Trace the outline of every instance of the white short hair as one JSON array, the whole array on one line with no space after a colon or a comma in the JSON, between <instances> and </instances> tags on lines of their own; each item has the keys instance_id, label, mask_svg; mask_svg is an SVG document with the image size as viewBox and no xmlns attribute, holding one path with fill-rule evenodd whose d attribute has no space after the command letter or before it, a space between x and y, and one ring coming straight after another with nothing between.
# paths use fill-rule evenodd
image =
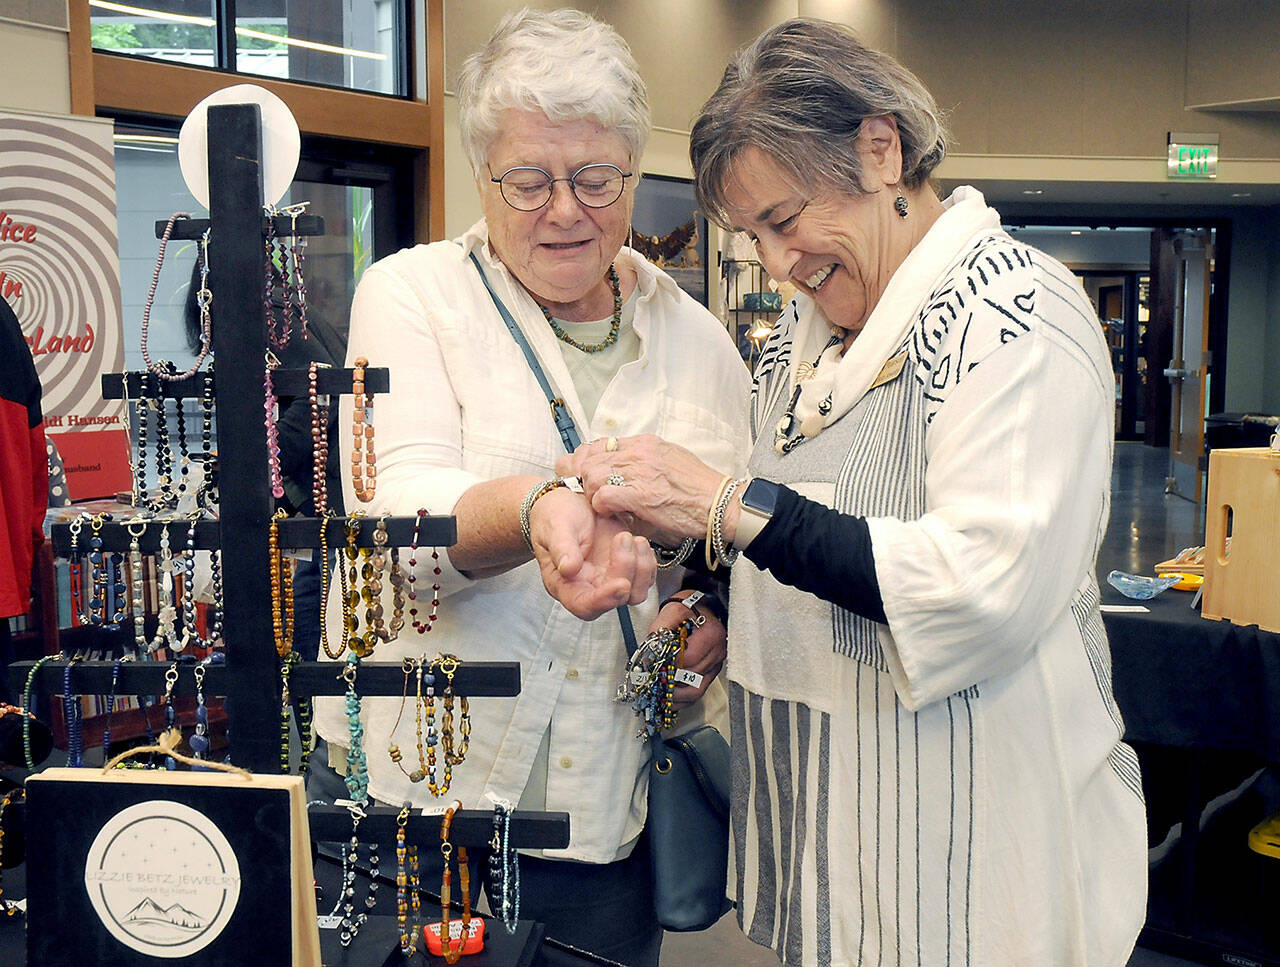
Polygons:
<instances>
[{"instance_id":1,"label":"white short hair","mask_svg":"<svg viewBox=\"0 0 1280 967\"><path fill-rule=\"evenodd\" d=\"M555 124L589 119L621 136L628 147L633 165L640 161L652 127L646 89L628 45L612 27L574 9L538 12L525 8L503 17L482 49L469 56L462 65L457 84L462 146L477 175L486 163L488 152L501 132L501 114L508 109L539 111Z\"/></svg>"}]
</instances>

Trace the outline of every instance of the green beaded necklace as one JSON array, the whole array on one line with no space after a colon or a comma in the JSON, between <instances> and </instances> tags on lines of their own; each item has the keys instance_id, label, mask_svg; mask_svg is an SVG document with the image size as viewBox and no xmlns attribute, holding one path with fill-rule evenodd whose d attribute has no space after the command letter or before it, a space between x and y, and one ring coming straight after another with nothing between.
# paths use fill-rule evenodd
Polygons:
<instances>
[{"instance_id":1,"label":"green beaded necklace","mask_svg":"<svg viewBox=\"0 0 1280 967\"><path fill-rule=\"evenodd\" d=\"M590 354L599 352L614 344L618 337L620 329L622 303L619 278L612 263L609 270L609 279L613 295L613 309L611 329L605 339L597 343L586 345L577 342L557 324L547 309L539 303L539 307L558 339L584 353Z\"/></svg>"}]
</instances>

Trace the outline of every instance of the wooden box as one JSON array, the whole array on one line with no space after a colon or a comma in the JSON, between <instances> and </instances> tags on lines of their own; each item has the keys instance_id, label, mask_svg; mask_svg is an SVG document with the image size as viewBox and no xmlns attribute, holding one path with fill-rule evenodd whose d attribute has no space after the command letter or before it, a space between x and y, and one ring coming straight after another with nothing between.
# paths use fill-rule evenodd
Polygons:
<instances>
[{"instance_id":1,"label":"wooden box","mask_svg":"<svg viewBox=\"0 0 1280 967\"><path fill-rule=\"evenodd\" d=\"M1205 547L1205 583L1201 610L1204 617L1224 618L1241 625L1255 624L1267 631L1280 632L1280 452L1267 448L1215 449L1210 454Z\"/></svg>"}]
</instances>

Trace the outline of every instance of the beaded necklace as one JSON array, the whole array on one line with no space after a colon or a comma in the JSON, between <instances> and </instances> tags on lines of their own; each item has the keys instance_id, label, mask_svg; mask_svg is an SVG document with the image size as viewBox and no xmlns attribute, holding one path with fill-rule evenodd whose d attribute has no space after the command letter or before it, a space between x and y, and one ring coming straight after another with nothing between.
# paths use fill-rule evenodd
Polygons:
<instances>
[{"instance_id":1,"label":"beaded necklace","mask_svg":"<svg viewBox=\"0 0 1280 967\"><path fill-rule=\"evenodd\" d=\"M348 807L352 820L352 832L349 842L343 846L341 899L343 914L340 925L340 942L343 947L348 947L367 918L366 913L355 914L355 887L359 842L357 827L366 814L359 805L353 805Z\"/></svg>"},{"instance_id":2,"label":"beaded necklace","mask_svg":"<svg viewBox=\"0 0 1280 967\"><path fill-rule=\"evenodd\" d=\"M331 659L339 659L346 647L345 640L337 650L332 649L328 638L326 608L327 598L330 588L330 557L328 547L328 522L336 517L331 510L326 509L320 519L319 526L319 535L321 554L321 596L319 616L319 630L321 646L325 655ZM340 561L338 571L343 573ZM345 610L345 588L343 594Z\"/></svg>"},{"instance_id":3,"label":"beaded necklace","mask_svg":"<svg viewBox=\"0 0 1280 967\"><path fill-rule=\"evenodd\" d=\"M32 693L35 681L42 666L51 660L62 660L64 656L60 653L44 656L37 660L29 671L24 690L22 710L23 740L24 760L28 771L34 771L36 765L32 757L30 725L34 718L32 703Z\"/></svg>"},{"instance_id":4,"label":"beaded necklace","mask_svg":"<svg viewBox=\"0 0 1280 967\"><path fill-rule=\"evenodd\" d=\"M396 879L397 893L396 901L397 911L397 922L400 938L400 952L407 957L416 953L416 930L409 927L409 902L408 898L409 884L406 839L407 822L411 809L410 803L406 801L396 818L396 845L395 849L397 865Z\"/></svg>"},{"instance_id":5,"label":"beaded necklace","mask_svg":"<svg viewBox=\"0 0 1280 967\"><path fill-rule=\"evenodd\" d=\"M273 389L272 370L279 366L279 361L269 349L265 356L264 383L264 419L268 456L268 465L272 495L278 499L283 498L284 492L280 458L279 436L277 418L277 399Z\"/></svg>"},{"instance_id":6,"label":"beaded necklace","mask_svg":"<svg viewBox=\"0 0 1280 967\"><path fill-rule=\"evenodd\" d=\"M201 336L201 350L193 366L181 374L152 360L148 351L149 319L161 270L164 263L165 250L177 220L191 218L190 213L180 212L170 216L161 237L157 259L142 315L141 330L141 353L147 369L157 375L160 379L169 381L181 379L194 375L203 363L209 352L211 343L211 331L208 314L208 301L201 308L202 327ZM206 280L207 276L209 233L207 229L201 239L200 257L202 266L201 291L197 296L197 305L207 290Z\"/></svg>"},{"instance_id":7,"label":"beaded necklace","mask_svg":"<svg viewBox=\"0 0 1280 967\"><path fill-rule=\"evenodd\" d=\"M620 331L622 303L619 278L613 265L611 263L608 276L613 296L613 310L610 330L605 339L593 344L581 344L574 340L554 319L547 308L538 303L540 309L558 339L570 346L584 353L591 354L601 352L616 342Z\"/></svg>"},{"instance_id":8,"label":"beaded necklace","mask_svg":"<svg viewBox=\"0 0 1280 967\"><path fill-rule=\"evenodd\" d=\"M320 396L317 391L317 370L320 364L312 361L309 368L308 379L308 394L311 422L311 434L313 442L313 469L312 492L315 517L323 518L327 512L327 481L326 477L328 457L328 414L327 405L321 405Z\"/></svg>"},{"instance_id":9,"label":"beaded necklace","mask_svg":"<svg viewBox=\"0 0 1280 967\"><path fill-rule=\"evenodd\" d=\"M68 740L68 766L72 768L83 767L83 748L82 711L78 695L73 695L71 687L71 675L74 665L83 658L77 654L64 666L63 685L63 708Z\"/></svg>"}]
</instances>

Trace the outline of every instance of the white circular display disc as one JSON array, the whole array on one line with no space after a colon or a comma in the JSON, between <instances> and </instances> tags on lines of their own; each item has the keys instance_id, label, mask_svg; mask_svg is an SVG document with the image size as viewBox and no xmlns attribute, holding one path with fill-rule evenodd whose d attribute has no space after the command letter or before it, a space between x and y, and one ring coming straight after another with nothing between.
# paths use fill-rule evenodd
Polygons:
<instances>
[{"instance_id":1,"label":"white circular display disc","mask_svg":"<svg viewBox=\"0 0 1280 967\"><path fill-rule=\"evenodd\" d=\"M179 136L178 153L180 167L188 189L202 206L209 208L208 169L208 109L210 105L256 103L261 109L262 131L264 205L273 205L283 197L294 177L300 154L300 135L297 123L285 102L272 92L254 84L237 84L214 92L196 105L183 123Z\"/></svg>"}]
</instances>

